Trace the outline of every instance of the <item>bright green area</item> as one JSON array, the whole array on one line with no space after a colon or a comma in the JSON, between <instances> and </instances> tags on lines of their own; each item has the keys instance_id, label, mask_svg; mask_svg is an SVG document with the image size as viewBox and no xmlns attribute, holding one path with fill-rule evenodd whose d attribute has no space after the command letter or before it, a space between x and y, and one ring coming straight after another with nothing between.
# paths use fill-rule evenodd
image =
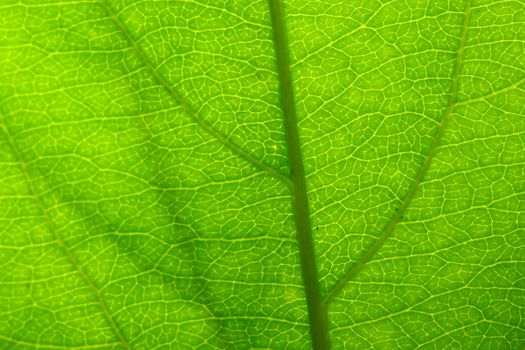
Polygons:
<instances>
[{"instance_id":1,"label":"bright green area","mask_svg":"<svg viewBox=\"0 0 525 350\"><path fill-rule=\"evenodd\" d=\"M289 70L295 97L293 105L305 176L290 175L294 157L282 107L291 99L283 94L269 0L198 1L109 0L1 0L0 5L0 349L131 349L312 349L306 294L318 286L328 318L329 338L333 349L523 349L525 345L525 29L525 4L520 0L381 0L286 0L284 8ZM296 222L310 222L318 280L305 291ZM300 195L295 189L300 181L306 182L309 215L294 219Z\"/></svg>"}]
</instances>

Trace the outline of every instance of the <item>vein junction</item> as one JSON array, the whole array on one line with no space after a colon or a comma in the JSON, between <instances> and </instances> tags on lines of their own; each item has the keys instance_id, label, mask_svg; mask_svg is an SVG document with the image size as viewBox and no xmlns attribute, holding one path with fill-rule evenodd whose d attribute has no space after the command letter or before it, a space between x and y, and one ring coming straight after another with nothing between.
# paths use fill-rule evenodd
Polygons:
<instances>
[{"instance_id":1,"label":"vein junction","mask_svg":"<svg viewBox=\"0 0 525 350\"><path fill-rule=\"evenodd\" d=\"M161 76L157 70L146 56L133 38L116 12L109 5L106 0L100 0L100 3L106 13L114 22L125 39L129 44L135 54L150 73L157 83L162 86L171 97L175 100L188 116L206 132L230 150L234 154L246 160L251 163L260 170L269 174L273 177L281 181L290 188L291 184L290 179L273 168L263 163L263 162L249 154L233 143L213 128L195 112L188 102L171 86L165 78Z\"/></svg>"}]
</instances>

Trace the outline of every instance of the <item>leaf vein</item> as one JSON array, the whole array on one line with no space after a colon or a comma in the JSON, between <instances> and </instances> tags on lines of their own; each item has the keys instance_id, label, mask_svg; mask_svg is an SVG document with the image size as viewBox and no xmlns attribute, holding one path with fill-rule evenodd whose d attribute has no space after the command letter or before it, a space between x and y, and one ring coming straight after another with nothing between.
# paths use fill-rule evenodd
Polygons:
<instances>
[{"instance_id":1,"label":"leaf vein","mask_svg":"<svg viewBox=\"0 0 525 350\"><path fill-rule=\"evenodd\" d=\"M234 154L248 161L261 170L280 180L289 187L291 184L290 179L273 168L265 164L258 159L247 153L213 128L193 110L193 109L165 79L160 74L143 52L134 39L118 15L108 4L106 0L100 0L100 4L108 16L115 24L123 36L130 46L132 50L149 72L158 84L163 87L168 94L173 98L192 120L202 129L231 151Z\"/></svg>"},{"instance_id":2,"label":"leaf vein","mask_svg":"<svg viewBox=\"0 0 525 350\"><path fill-rule=\"evenodd\" d=\"M417 193L419 186L424 179L432 161L436 154L448 122L453 114L456 103L457 94L459 86L459 77L461 73L462 60L467 36L470 16L471 0L467 0L465 8L460 40L457 53L452 79L452 85L448 100L447 106L445 110L440 124L437 129L428 153L413 183L412 183L406 196L392 220L387 225L383 232L374 243L355 263L349 271L338 281L330 292L323 298L323 304L328 306L343 289L362 269L371 259L379 249L383 246L385 242L392 234Z\"/></svg>"},{"instance_id":3,"label":"leaf vein","mask_svg":"<svg viewBox=\"0 0 525 350\"><path fill-rule=\"evenodd\" d=\"M34 182L27 168L27 162L22 155L10 133L9 129L4 122L0 125L6 137L8 145L16 158L23 175L28 188L44 218L45 223L56 240L72 266L78 273L81 279L93 294L97 303L101 310L102 314L118 341L124 349L130 350L131 348L128 342L124 337L121 331L117 325L111 313L100 292L92 279L84 270L81 264L74 255L55 225L48 210L45 205L41 197L36 190Z\"/></svg>"},{"instance_id":4,"label":"leaf vein","mask_svg":"<svg viewBox=\"0 0 525 350\"><path fill-rule=\"evenodd\" d=\"M314 243L313 242L305 175L295 105L293 86L293 80L290 68L290 62L284 12L284 4L282 0L269 0L275 48L276 62L279 79L279 89L288 149L288 156L290 164L292 201L302 274L307 307L313 349L326 350L330 348L326 309L322 306L318 275L315 259Z\"/></svg>"}]
</instances>

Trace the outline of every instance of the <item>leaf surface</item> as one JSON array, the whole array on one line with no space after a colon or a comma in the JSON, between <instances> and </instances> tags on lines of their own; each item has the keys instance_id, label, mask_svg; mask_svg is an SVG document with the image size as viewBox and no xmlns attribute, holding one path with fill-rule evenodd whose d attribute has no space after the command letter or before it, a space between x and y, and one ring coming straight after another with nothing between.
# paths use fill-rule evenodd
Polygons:
<instances>
[{"instance_id":1,"label":"leaf surface","mask_svg":"<svg viewBox=\"0 0 525 350\"><path fill-rule=\"evenodd\" d=\"M0 5L0 338L1 349L326 349L396 349L523 349L525 342L525 5L521 0L392 1L267 1L5 0Z\"/></svg>"}]
</instances>

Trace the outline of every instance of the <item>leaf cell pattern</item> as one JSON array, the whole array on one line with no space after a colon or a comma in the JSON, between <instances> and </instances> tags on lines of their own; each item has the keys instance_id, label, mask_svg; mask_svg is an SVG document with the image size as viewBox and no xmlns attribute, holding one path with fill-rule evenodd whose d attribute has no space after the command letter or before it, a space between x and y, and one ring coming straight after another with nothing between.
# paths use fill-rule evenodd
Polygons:
<instances>
[{"instance_id":1,"label":"leaf cell pattern","mask_svg":"<svg viewBox=\"0 0 525 350\"><path fill-rule=\"evenodd\" d=\"M331 347L335 349L524 349L525 336L525 4L520 0L359 0L249 1L177 0L3 0L0 4L0 338L1 349L305 349Z\"/></svg>"}]
</instances>

